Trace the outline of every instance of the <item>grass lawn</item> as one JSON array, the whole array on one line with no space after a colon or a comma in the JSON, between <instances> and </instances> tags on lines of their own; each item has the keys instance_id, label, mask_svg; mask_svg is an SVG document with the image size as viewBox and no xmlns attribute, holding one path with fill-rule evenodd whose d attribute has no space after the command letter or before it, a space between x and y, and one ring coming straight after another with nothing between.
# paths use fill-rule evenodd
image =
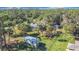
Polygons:
<instances>
[{"instance_id":1,"label":"grass lawn","mask_svg":"<svg viewBox=\"0 0 79 59\"><path fill-rule=\"evenodd\" d=\"M56 40L45 38L47 37L41 37L42 42L46 44L46 47L48 51L49 49L50 47L51 49L51 45L55 43Z\"/></svg>"},{"instance_id":2,"label":"grass lawn","mask_svg":"<svg viewBox=\"0 0 79 59\"><path fill-rule=\"evenodd\" d=\"M68 42L62 42L56 41L55 44L53 44L49 50L50 51L65 51L67 47Z\"/></svg>"},{"instance_id":3,"label":"grass lawn","mask_svg":"<svg viewBox=\"0 0 79 59\"><path fill-rule=\"evenodd\" d=\"M46 45L48 51L65 51L67 47L68 43L75 43L75 39L73 35L69 34L65 33L67 34L62 34L58 36L54 37L51 39L44 37L46 38L42 37L42 43L43 41Z\"/></svg>"},{"instance_id":4,"label":"grass lawn","mask_svg":"<svg viewBox=\"0 0 79 59\"><path fill-rule=\"evenodd\" d=\"M65 51L65 50L67 47L68 42L61 42L57 40L53 39L49 39L45 37L42 37L42 42L45 43L48 51Z\"/></svg>"}]
</instances>

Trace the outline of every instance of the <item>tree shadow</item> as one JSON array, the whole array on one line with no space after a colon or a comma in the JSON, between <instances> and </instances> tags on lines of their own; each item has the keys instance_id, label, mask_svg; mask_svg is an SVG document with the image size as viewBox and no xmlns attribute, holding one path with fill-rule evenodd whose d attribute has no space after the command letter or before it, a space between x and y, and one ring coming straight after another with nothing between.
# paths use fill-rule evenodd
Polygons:
<instances>
[{"instance_id":1,"label":"tree shadow","mask_svg":"<svg viewBox=\"0 0 79 59\"><path fill-rule=\"evenodd\" d=\"M36 33L33 33L35 34L31 34L28 36L32 36L36 37L40 34Z\"/></svg>"},{"instance_id":2,"label":"tree shadow","mask_svg":"<svg viewBox=\"0 0 79 59\"><path fill-rule=\"evenodd\" d=\"M18 35L16 34L10 36L16 38L19 37L28 36L28 34L24 33L23 34L19 34Z\"/></svg>"},{"instance_id":3,"label":"tree shadow","mask_svg":"<svg viewBox=\"0 0 79 59\"><path fill-rule=\"evenodd\" d=\"M18 43L20 44L16 44L6 45L6 48L4 48L8 51L15 51L26 50L27 46L25 45L23 44L25 43Z\"/></svg>"},{"instance_id":4,"label":"tree shadow","mask_svg":"<svg viewBox=\"0 0 79 59\"><path fill-rule=\"evenodd\" d=\"M29 51L46 51L47 50L46 45L45 43L40 42L37 47L37 48L32 47L28 44L26 43L15 44L11 45L7 45L5 49L5 51L22 51L20 50Z\"/></svg>"},{"instance_id":5,"label":"tree shadow","mask_svg":"<svg viewBox=\"0 0 79 59\"><path fill-rule=\"evenodd\" d=\"M67 40L61 39L60 39L57 41L63 42L67 42Z\"/></svg>"},{"instance_id":6,"label":"tree shadow","mask_svg":"<svg viewBox=\"0 0 79 59\"><path fill-rule=\"evenodd\" d=\"M40 44L39 42L38 49L38 50L42 51L46 51L47 50L46 45L46 44L41 42Z\"/></svg>"}]
</instances>

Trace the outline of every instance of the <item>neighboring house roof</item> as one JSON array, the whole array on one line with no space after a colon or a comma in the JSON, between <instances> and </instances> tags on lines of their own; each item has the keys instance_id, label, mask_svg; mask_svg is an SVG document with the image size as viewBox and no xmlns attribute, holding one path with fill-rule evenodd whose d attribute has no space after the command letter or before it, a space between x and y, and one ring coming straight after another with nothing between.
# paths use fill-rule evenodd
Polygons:
<instances>
[{"instance_id":1,"label":"neighboring house roof","mask_svg":"<svg viewBox=\"0 0 79 59\"><path fill-rule=\"evenodd\" d=\"M0 41L4 40L2 39L4 38L0 37Z\"/></svg>"},{"instance_id":2,"label":"neighboring house roof","mask_svg":"<svg viewBox=\"0 0 79 59\"><path fill-rule=\"evenodd\" d=\"M31 23L30 26L35 28L36 26L37 28L37 24L33 23Z\"/></svg>"}]
</instances>

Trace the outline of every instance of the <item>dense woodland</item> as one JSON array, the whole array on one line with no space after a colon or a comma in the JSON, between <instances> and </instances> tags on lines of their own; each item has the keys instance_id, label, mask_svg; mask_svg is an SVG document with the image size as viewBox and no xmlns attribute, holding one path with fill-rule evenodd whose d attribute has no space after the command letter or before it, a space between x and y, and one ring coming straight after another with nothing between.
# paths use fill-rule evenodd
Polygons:
<instances>
[{"instance_id":1,"label":"dense woodland","mask_svg":"<svg viewBox=\"0 0 79 59\"><path fill-rule=\"evenodd\" d=\"M61 8L63 9L59 8L61 9L48 9L44 10L30 9L29 10L23 9L14 9L4 10L0 10L0 46L1 50L29 50L33 50L33 47L30 46L29 49L26 48L28 47L24 45L24 41L23 38L24 36L28 36L29 34L29 36L38 37L41 41L43 47L36 50L45 50L43 51L47 50L52 51L52 50L59 51L65 51L66 47L67 49L67 45L70 41L70 43L74 43L75 39L76 39L75 37L79 38L78 37L79 35L77 34L79 34L77 30L79 29L79 10L77 9L65 9Z\"/></svg>"}]
</instances>

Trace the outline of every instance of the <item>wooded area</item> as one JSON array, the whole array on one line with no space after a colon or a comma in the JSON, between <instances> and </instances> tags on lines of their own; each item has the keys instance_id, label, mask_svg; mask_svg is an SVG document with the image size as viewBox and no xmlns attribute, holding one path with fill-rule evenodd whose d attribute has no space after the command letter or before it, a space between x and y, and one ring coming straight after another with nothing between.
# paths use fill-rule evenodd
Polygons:
<instances>
[{"instance_id":1,"label":"wooded area","mask_svg":"<svg viewBox=\"0 0 79 59\"><path fill-rule=\"evenodd\" d=\"M0 49L3 51L18 51L22 50L31 51L65 51L67 47L68 43L73 43L74 45L76 38L78 41L79 37L79 10L77 9L66 9L62 8L56 9L49 9L43 10L37 9L39 10L35 9L28 9L30 10L23 9L19 9L15 8L17 9L0 10ZM36 46L29 44L24 40L24 36L25 37L28 36L34 37L39 39L39 43L36 43Z\"/></svg>"}]
</instances>

